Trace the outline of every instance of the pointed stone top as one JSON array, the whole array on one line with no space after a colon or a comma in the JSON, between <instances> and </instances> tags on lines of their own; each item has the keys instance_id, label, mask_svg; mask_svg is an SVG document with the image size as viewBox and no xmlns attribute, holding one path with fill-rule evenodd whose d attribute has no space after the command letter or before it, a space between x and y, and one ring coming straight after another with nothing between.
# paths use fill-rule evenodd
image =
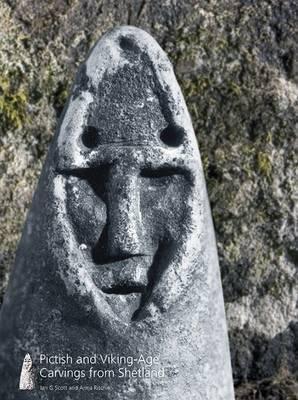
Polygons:
<instances>
[{"instance_id":1,"label":"pointed stone top","mask_svg":"<svg viewBox=\"0 0 298 400\"><path fill-rule=\"evenodd\" d=\"M58 136L58 151L59 169L79 169L109 162L102 159L106 151L110 152L110 147L142 147L153 148L167 163L174 158L185 157L185 152L189 155L194 152L198 159L197 147L194 132L184 99L174 74L172 66L167 56L155 40L147 33L141 29L130 26L123 26L112 30L107 33L95 44L86 61L81 67L75 81L70 99L61 124Z\"/></svg>"}]
</instances>

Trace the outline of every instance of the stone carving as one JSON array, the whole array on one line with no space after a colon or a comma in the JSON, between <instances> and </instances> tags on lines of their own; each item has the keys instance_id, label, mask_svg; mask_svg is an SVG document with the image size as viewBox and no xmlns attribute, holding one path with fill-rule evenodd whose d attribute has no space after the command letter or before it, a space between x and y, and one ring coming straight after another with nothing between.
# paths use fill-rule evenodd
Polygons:
<instances>
[{"instance_id":1,"label":"stone carving","mask_svg":"<svg viewBox=\"0 0 298 400\"><path fill-rule=\"evenodd\" d=\"M33 390L34 388L34 377L32 367L32 360L29 354L27 353L24 358L23 365L22 363L22 368L20 377L19 388L21 390Z\"/></svg>"},{"instance_id":2,"label":"stone carving","mask_svg":"<svg viewBox=\"0 0 298 400\"><path fill-rule=\"evenodd\" d=\"M133 27L121 27L108 32L94 47L80 69L47 158L26 224L2 310L0 356L1 378L6 377L1 390L13 392L15 369L11 355L33 347L44 354L68 353L73 356L110 353L126 356L153 356L158 358L160 368L164 369L164 377L129 379L105 377L96 383L105 386L100 399L176 399L233 400L233 391L224 308L213 228L198 147L189 114L169 61L159 45L145 32ZM42 378L42 384L53 384L54 380ZM65 394L57 393L56 399L65 398ZM97 398L98 394L91 392L89 398ZM79 392L72 398L81 398Z\"/></svg>"}]
</instances>

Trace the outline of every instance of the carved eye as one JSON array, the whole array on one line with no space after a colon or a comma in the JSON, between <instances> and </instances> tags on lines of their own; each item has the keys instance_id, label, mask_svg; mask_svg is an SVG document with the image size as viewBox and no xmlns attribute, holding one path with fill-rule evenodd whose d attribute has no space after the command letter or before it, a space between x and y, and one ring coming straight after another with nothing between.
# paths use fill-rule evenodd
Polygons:
<instances>
[{"instance_id":1,"label":"carved eye","mask_svg":"<svg viewBox=\"0 0 298 400\"><path fill-rule=\"evenodd\" d=\"M178 126L173 124L170 124L161 132L160 137L161 141L165 144L170 147L177 147L182 144L184 137L185 133L184 129Z\"/></svg>"},{"instance_id":2,"label":"carved eye","mask_svg":"<svg viewBox=\"0 0 298 400\"><path fill-rule=\"evenodd\" d=\"M83 179L78 173L77 176L70 175L67 179L67 212L75 234L79 242L91 247L95 245L107 221L107 215L106 204L102 199L102 198L94 193L94 189L87 180Z\"/></svg>"},{"instance_id":3,"label":"carved eye","mask_svg":"<svg viewBox=\"0 0 298 400\"><path fill-rule=\"evenodd\" d=\"M108 177L110 166L108 165L100 165L100 168L89 168L74 170L71 171L71 175L77 177L86 182L96 195L104 201L105 201L107 187L106 183Z\"/></svg>"},{"instance_id":4,"label":"carved eye","mask_svg":"<svg viewBox=\"0 0 298 400\"><path fill-rule=\"evenodd\" d=\"M87 126L84 131L81 138L82 140L83 145L88 148L95 148L99 143L99 134L98 129L92 126Z\"/></svg>"}]
</instances>

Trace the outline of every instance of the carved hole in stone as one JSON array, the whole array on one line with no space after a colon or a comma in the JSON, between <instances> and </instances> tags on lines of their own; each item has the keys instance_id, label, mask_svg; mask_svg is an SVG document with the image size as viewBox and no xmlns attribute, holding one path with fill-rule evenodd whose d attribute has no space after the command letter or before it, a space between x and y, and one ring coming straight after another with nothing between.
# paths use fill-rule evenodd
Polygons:
<instances>
[{"instance_id":1,"label":"carved hole in stone","mask_svg":"<svg viewBox=\"0 0 298 400\"><path fill-rule=\"evenodd\" d=\"M182 144L184 137L185 132L184 132L183 128L182 128L178 126L169 124L161 133L160 136L161 141L165 144L170 147L177 147Z\"/></svg>"},{"instance_id":2,"label":"carved hole in stone","mask_svg":"<svg viewBox=\"0 0 298 400\"><path fill-rule=\"evenodd\" d=\"M139 50L136 44L133 39L129 38L130 37L121 36L119 42L119 44L122 50L127 51L133 51L137 52Z\"/></svg>"},{"instance_id":3,"label":"carved hole in stone","mask_svg":"<svg viewBox=\"0 0 298 400\"><path fill-rule=\"evenodd\" d=\"M89 126L87 126L84 131L82 135L82 142L86 148L92 148L96 147L99 143L99 135L98 131L95 127Z\"/></svg>"}]
</instances>

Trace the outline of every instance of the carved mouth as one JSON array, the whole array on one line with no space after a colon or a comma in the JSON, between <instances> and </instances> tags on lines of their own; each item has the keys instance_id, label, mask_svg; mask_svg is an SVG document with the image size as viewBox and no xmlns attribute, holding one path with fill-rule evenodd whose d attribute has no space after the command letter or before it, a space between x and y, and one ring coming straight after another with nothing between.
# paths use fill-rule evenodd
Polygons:
<instances>
[{"instance_id":1,"label":"carved mouth","mask_svg":"<svg viewBox=\"0 0 298 400\"><path fill-rule=\"evenodd\" d=\"M146 289L146 286L136 285L126 285L120 286L115 285L117 286L108 288L102 287L102 291L107 294L114 294L123 295L135 293L144 293Z\"/></svg>"},{"instance_id":2,"label":"carved mouth","mask_svg":"<svg viewBox=\"0 0 298 400\"><path fill-rule=\"evenodd\" d=\"M153 261L153 256L143 255L134 256L106 264L98 266L92 275L93 280L97 287L107 294L124 295L135 293L144 293L148 284L148 273Z\"/></svg>"}]
</instances>

